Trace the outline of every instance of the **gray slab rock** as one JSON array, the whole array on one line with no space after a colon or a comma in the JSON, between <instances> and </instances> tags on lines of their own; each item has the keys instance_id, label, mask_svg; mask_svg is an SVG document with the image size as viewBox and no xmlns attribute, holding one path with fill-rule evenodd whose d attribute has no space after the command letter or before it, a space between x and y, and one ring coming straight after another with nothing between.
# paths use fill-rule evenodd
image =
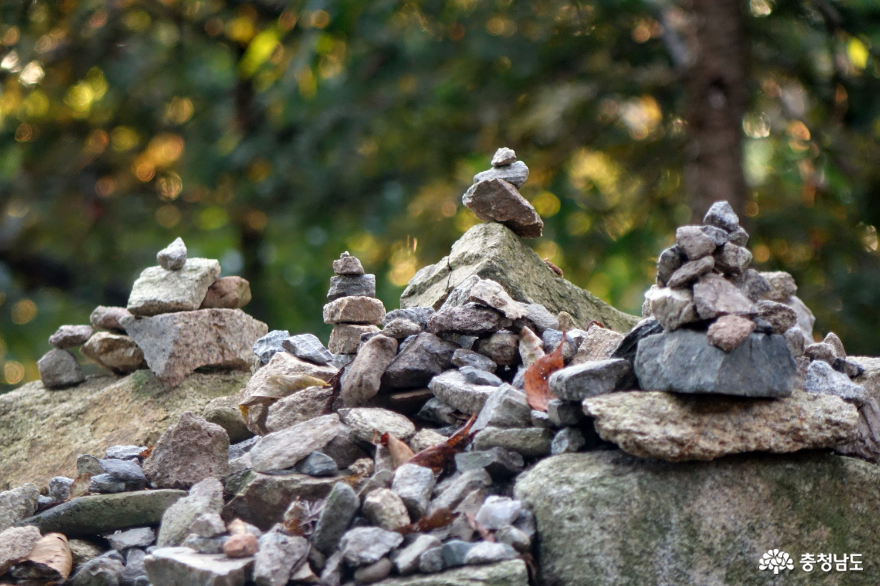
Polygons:
<instances>
[{"instance_id":1,"label":"gray slab rock","mask_svg":"<svg viewBox=\"0 0 880 586\"><path fill-rule=\"evenodd\" d=\"M489 449L458 453L455 457L456 469L462 473L476 469L485 469L493 479L503 479L511 477L521 472L524 466L523 456L518 453L499 447Z\"/></svg>"},{"instance_id":2,"label":"gray slab rock","mask_svg":"<svg viewBox=\"0 0 880 586\"><path fill-rule=\"evenodd\" d=\"M847 401L851 401L857 405L861 405L869 398L865 387L852 382L846 374L836 371L828 364L821 360L815 360L809 365L804 383L804 390L811 393L821 393L835 395Z\"/></svg>"},{"instance_id":3,"label":"gray slab rock","mask_svg":"<svg viewBox=\"0 0 880 586\"><path fill-rule=\"evenodd\" d=\"M341 396L345 405L349 407L353 407L364 404L377 394L380 390L382 377L397 355L398 343L396 339L381 335L377 335L368 341L359 352L354 361L348 366L342 383Z\"/></svg>"},{"instance_id":4,"label":"gray slab rock","mask_svg":"<svg viewBox=\"0 0 880 586\"><path fill-rule=\"evenodd\" d=\"M372 325L382 323L386 313L383 303L379 299L363 296L350 296L337 299L326 304L323 309L323 317L324 323L331 324L349 323L353 324Z\"/></svg>"},{"instance_id":5,"label":"gray slab rock","mask_svg":"<svg viewBox=\"0 0 880 586\"><path fill-rule=\"evenodd\" d=\"M698 316L702 319L710 319L724 315L738 315L747 317L756 316L757 308L737 287L720 275L711 273L701 277L699 281L694 285L693 294L694 303Z\"/></svg>"},{"instance_id":6,"label":"gray slab rock","mask_svg":"<svg viewBox=\"0 0 880 586\"><path fill-rule=\"evenodd\" d=\"M263 365L268 364L274 355L283 350L282 343L291 336L287 330L274 330L264 335L255 341L252 346L253 352L258 358Z\"/></svg>"},{"instance_id":7,"label":"gray slab rock","mask_svg":"<svg viewBox=\"0 0 880 586\"><path fill-rule=\"evenodd\" d=\"M49 342L53 347L61 349L67 349L82 345L92 336L94 329L89 325L62 325L49 337Z\"/></svg>"},{"instance_id":8,"label":"gray slab rock","mask_svg":"<svg viewBox=\"0 0 880 586\"><path fill-rule=\"evenodd\" d=\"M419 568L419 557L425 552L430 549L441 547L441 541L435 536L427 534L423 534L418 536L411 544L399 551L394 559L394 565L400 575L405 576L410 575L417 572Z\"/></svg>"},{"instance_id":9,"label":"gray slab rock","mask_svg":"<svg viewBox=\"0 0 880 586\"><path fill-rule=\"evenodd\" d=\"M239 309L204 309L145 317L124 318L123 325L128 333L143 351L147 364L160 381L168 387L177 386L191 373L201 366L231 370L249 370L254 343L268 332L266 324L254 319Z\"/></svg>"},{"instance_id":10,"label":"gray slab rock","mask_svg":"<svg viewBox=\"0 0 880 586\"><path fill-rule=\"evenodd\" d=\"M341 435L348 436L348 430L341 424L338 414L328 414L264 436L250 451L253 469L258 472L265 472L289 469L314 451L323 450L332 440Z\"/></svg>"},{"instance_id":11,"label":"gray slab rock","mask_svg":"<svg viewBox=\"0 0 880 586\"><path fill-rule=\"evenodd\" d=\"M650 305L651 314L662 326L667 331L675 330L688 323L694 322L699 320L694 302L693 293L687 289L653 288L646 293L646 302Z\"/></svg>"},{"instance_id":12,"label":"gray slab rock","mask_svg":"<svg viewBox=\"0 0 880 586\"><path fill-rule=\"evenodd\" d=\"M573 427L566 427L561 430L555 435L551 444L551 454L556 455L564 453L574 452L578 451L587 443L580 429Z\"/></svg>"},{"instance_id":13,"label":"gray slab rock","mask_svg":"<svg viewBox=\"0 0 880 586\"><path fill-rule=\"evenodd\" d=\"M855 407L832 395L794 391L790 397L772 401L743 401L739 399L707 395L688 396L652 391L636 393L618 393L587 399L582 403L586 413L595 418L595 428L603 439L616 443L627 452L643 457L651 457L673 461L708 460L731 454L755 451L783 453L806 449L830 448L850 442L857 436L858 413Z\"/></svg>"},{"instance_id":14,"label":"gray slab rock","mask_svg":"<svg viewBox=\"0 0 880 586\"><path fill-rule=\"evenodd\" d=\"M161 250L157 253L157 261L162 268L171 271L179 270L183 268L187 260L187 248L182 238L178 237L165 248Z\"/></svg>"},{"instance_id":15,"label":"gray slab rock","mask_svg":"<svg viewBox=\"0 0 880 586\"><path fill-rule=\"evenodd\" d=\"M469 383L463 374L457 370L449 370L433 378L428 386L437 398L457 410L467 414L478 413L492 394L496 391L497 387L476 385Z\"/></svg>"},{"instance_id":16,"label":"gray slab rock","mask_svg":"<svg viewBox=\"0 0 880 586\"><path fill-rule=\"evenodd\" d=\"M285 586L298 566L303 563L309 551L309 543L305 538L298 536L291 536L273 532L262 535L259 539L259 549L254 559L253 580L258 586Z\"/></svg>"},{"instance_id":17,"label":"gray slab rock","mask_svg":"<svg viewBox=\"0 0 880 586\"><path fill-rule=\"evenodd\" d=\"M327 294L327 301L333 301L343 297L354 296L375 297L376 293L376 277L372 274L364 274L360 275L352 275L336 276L331 278L330 287Z\"/></svg>"},{"instance_id":18,"label":"gray slab rock","mask_svg":"<svg viewBox=\"0 0 880 586\"><path fill-rule=\"evenodd\" d=\"M66 584L72 586L116 586L120 581L125 568L122 558L114 552L114 556L107 555L103 555L88 562L79 567Z\"/></svg>"},{"instance_id":19,"label":"gray slab rock","mask_svg":"<svg viewBox=\"0 0 880 586\"><path fill-rule=\"evenodd\" d=\"M37 363L41 381L46 388L51 389L63 388L78 384L84 381L85 377L76 358L69 350L54 348L39 359Z\"/></svg>"},{"instance_id":20,"label":"gray slab rock","mask_svg":"<svg viewBox=\"0 0 880 586\"><path fill-rule=\"evenodd\" d=\"M393 531L410 524L411 520L406 507L400 497L395 491L385 488L380 488L369 493L363 502L363 512L373 525L389 531Z\"/></svg>"},{"instance_id":21,"label":"gray slab rock","mask_svg":"<svg viewBox=\"0 0 880 586\"><path fill-rule=\"evenodd\" d=\"M586 332L575 355L572 358L570 364L581 364L586 362L609 359L611 358L617 348L623 340L625 336L622 334L606 328L596 327L590 327Z\"/></svg>"},{"instance_id":22,"label":"gray slab rock","mask_svg":"<svg viewBox=\"0 0 880 586\"><path fill-rule=\"evenodd\" d=\"M333 388L324 388L312 387L295 393L276 402L269 406L269 411L266 421L266 429L272 433L321 416L333 395Z\"/></svg>"},{"instance_id":23,"label":"gray slab rock","mask_svg":"<svg viewBox=\"0 0 880 586\"><path fill-rule=\"evenodd\" d=\"M440 572L444 569L444 562L442 553L443 549L441 545L423 552L419 559L419 571L424 574L430 574Z\"/></svg>"},{"instance_id":24,"label":"gray slab rock","mask_svg":"<svg viewBox=\"0 0 880 586\"><path fill-rule=\"evenodd\" d=\"M453 568L463 566L465 563L466 554L477 544L458 539L454 539L443 544L441 548L441 555L443 559L443 564L444 568Z\"/></svg>"},{"instance_id":25,"label":"gray slab rock","mask_svg":"<svg viewBox=\"0 0 880 586\"><path fill-rule=\"evenodd\" d=\"M144 463L144 473L153 485L162 488L188 488L208 477L221 478L228 474L228 460L229 438L223 428L189 412L185 412L159 439L155 445L151 455Z\"/></svg>"},{"instance_id":26,"label":"gray slab rock","mask_svg":"<svg viewBox=\"0 0 880 586\"><path fill-rule=\"evenodd\" d=\"M176 501L167 508L161 518L162 522L156 540L158 547L164 547L181 545L188 535L193 532L191 527L205 514L218 514L223 506L223 485L216 478L208 478L193 486L185 497Z\"/></svg>"},{"instance_id":27,"label":"gray slab rock","mask_svg":"<svg viewBox=\"0 0 880 586\"><path fill-rule=\"evenodd\" d=\"M751 334L747 340L729 353L711 345L703 332L688 330L679 330L671 333L650 336L640 341L635 361L635 371L642 389L670 391L682 393L708 393L760 397L785 397L791 393L796 372L796 366L783 337L776 335Z\"/></svg>"},{"instance_id":28,"label":"gray slab rock","mask_svg":"<svg viewBox=\"0 0 880 586\"><path fill-rule=\"evenodd\" d=\"M244 586L251 576L254 558L250 557L231 559L222 554L200 554L188 548L178 547L154 549L144 560L145 573L151 584L166 586Z\"/></svg>"},{"instance_id":29,"label":"gray slab rock","mask_svg":"<svg viewBox=\"0 0 880 586\"><path fill-rule=\"evenodd\" d=\"M681 288L695 281L701 276L711 271L715 266L715 259L711 256L707 256L697 260L688 262L679 268L670 276L666 285L671 288Z\"/></svg>"},{"instance_id":30,"label":"gray slab rock","mask_svg":"<svg viewBox=\"0 0 880 586\"><path fill-rule=\"evenodd\" d=\"M324 554L329 555L333 553L354 517L360 507L360 501L354 490L347 484L338 481L334 486L327 498L318 520L317 525L311 539L315 547ZM382 557L383 553L377 557L375 561Z\"/></svg>"},{"instance_id":31,"label":"gray slab rock","mask_svg":"<svg viewBox=\"0 0 880 586\"><path fill-rule=\"evenodd\" d=\"M399 318L389 321L386 314L386 324L382 331L384 335L400 340L420 334L423 330L419 324L411 320Z\"/></svg>"},{"instance_id":32,"label":"gray slab rock","mask_svg":"<svg viewBox=\"0 0 880 586\"><path fill-rule=\"evenodd\" d=\"M148 525L156 525L160 523L166 510L179 500L187 495L186 491L164 489L118 494L77 497L25 520L24 523L37 526L43 534L53 532L63 533L69 537L75 537L110 533L116 530Z\"/></svg>"},{"instance_id":33,"label":"gray slab rock","mask_svg":"<svg viewBox=\"0 0 880 586\"><path fill-rule=\"evenodd\" d=\"M475 275L498 282L515 301L540 303L553 313L567 311L581 324L596 320L617 331L628 331L639 320L634 316L630 316L614 309L586 291L557 276L533 250L519 240L512 231L500 224L488 223L474 226L453 246L450 255L436 264L424 268L417 273L401 297L401 307L428 307L439 308L452 290L470 276Z\"/></svg>"},{"instance_id":34,"label":"gray slab rock","mask_svg":"<svg viewBox=\"0 0 880 586\"><path fill-rule=\"evenodd\" d=\"M472 432L476 432L491 426L499 428L526 427L530 425L531 419L530 415L531 409L528 404L525 393L507 384L503 384L489 397L472 427Z\"/></svg>"},{"instance_id":35,"label":"gray slab rock","mask_svg":"<svg viewBox=\"0 0 880 586\"><path fill-rule=\"evenodd\" d=\"M381 434L388 433L403 441L409 440L415 433L415 426L407 417L395 412L380 408L354 408L350 409L340 410L340 420L351 428L351 438L366 443L372 443L376 433Z\"/></svg>"},{"instance_id":36,"label":"gray slab rock","mask_svg":"<svg viewBox=\"0 0 880 586\"><path fill-rule=\"evenodd\" d=\"M155 532L149 527L142 527L130 529L123 531L118 531L106 536L109 543L112 548L117 551L122 551L129 548L136 547L144 548L153 544L156 538Z\"/></svg>"},{"instance_id":37,"label":"gray slab rock","mask_svg":"<svg viewBox=\"0 0 880 586\"><path fill-rule=\"evenodd\" d=\"M147 367L143 351L131 337L107 332L96 332L80 349L81 353L95 362L100 366L118 374L125 374Z\"/></svg>"},{"instance_id":38,"label":"gray slab rock","mask_svg":"<svg viewBox=\"0 0 880 586\"><path fill-rule=\"evenodd\" d=\"M403 347L387 368L381 378L381 383L384 387L393 389L423 387L427 385L433 377L452 367L452 358L455 352L460 349L457 345L446 341L431 333L424 332L419 334Z\"/></svg>"},{"instance_id":39,"label":"gray slab rock","mask_svg":"<svg viewBox=\"0 0 880 586\"><path fill-rule=\"evenodd\" d=\"M300 473L317 477L334 476L339 473L339 469L334 459L327 455L320 452L314 452L295 465L295 470Z\"/></svg>"},{"instance_id":40,"label":"gray slab rock","mask_svg":"<svg viewBox=\"0 0 880 586\"><path fill-rule=\"evenodd\" d=\"M483 541L477 544L472 548L468 552L464 559L465 565L482 565L500 562L519 558L519 553L511 546L505 543Z\"/></svg>"},{"instance_id":41,"label":"gray slab rock","mask_svg":"<svg viewBox=\"0 0 880 586\"><path fill-rule=\"evenodd\" d=\"M521 187L529 177L529 170L525 163L521 161L514 161L507 165L493 166L493 168L476 174L473 179L474 184L495 179L500 179L512 184L517 188Z\"/></svg>"},{"instance_id":42,"label":"gray slab rock","mask_svg":"<svg viewBox=\"0 0 880 586\"><path fill-rule=\"evenodd\" d=\"M134 315L149 316L165 313L196 310L200 307L209 287L217 280L221 271L219 262L215 260L195 258L186 260L185 265L178 270L168 270L160 266L150 267L144 270L134 284L127 305L127 310ZM123 328L128 332L128 327L123 323Z\"/></svg>"},{"instance_id":43,"label":"gray slab rock","mask_svg":"<svg viewBox=\"0 0 880 586\"><path fill-rule=\"evenodd\" d=\"M533 428L515 428L505 429L489 427L476 434L473 444L473 450L485 450L497 447L516 452L527 458L534 458L549 455L551 451L552 434L549 429Z\"/></svg>"},{"instance_id":44,"label":"gray slab rock","mask_svg":"<svg viewBox=\"0 0 880 586\"><path fill-rule=\"evenodd\" d=\"M21 486L6 491L0 492L0 531L4 530L31 516L37 511L38 499L40 491L36 485L28 483Z\"/></svg>"},{"instance_id":45,"label":"gray slab rock","mask_svg":"<svg viewBox=\"0 0 880 586\"><path fill-rule=\"evenodd\" d=\"M493 564L478 566L468 566L450 570L440 573L422 574L401 578L388 579L378 583L379 586L528 586L528 574L525 563L521 560L512 560ZM435 549L439 555L440 548ZM442 567L434 571L440 572Z\"/></svg>"},{"instance_id":46,"label":"gray slab rock","mask_svg":"<svg viewBox=\"0 0 880 586\"><path fill-rule=\"evenodd\" d=\"M315 335L307 333L289 337L282 341L281 345L283 349L289 352L298 358L319 365L325 365L330 363L332 359L332 355Z\"/></svg>"},{"instance_id":47,"label":"gray slab rock","mask_svg":"<svg viewBox=\"0 0 880 586\"><path fill-rule=\"evenodd\" d=\"M506 318L497 310L472 303L468 303L464 305L440 308L428 321L428 329L435 334L448 332L466 335L479 336L495 332L502 328L512 326L512 321Z\"/></svg>"},{"instance_id":48,"label":"gray slab rock","mask_svg":"<svg viewBox=\"0 0 880 586\"><path fill-rule=\"evenodd\" d=\"M502 380L498 377L490 372L470 366L464 366L459 368L466 381L472 384L488 386L501 386Z\"/></svg>"},{"instance_id":49,"label":"gray slab rock","mask_svg":"<svg viewBox=\"0 0 880 586\"><path fill-rule=\"evenodd\" d=\"M427 510L436 480L431 469L413 464L403 464L395 470L391 485L391 489L400 497L412 519L416 520L423 516Z\"/></svg>"},{"instance_id":50,"label":"gray slab rock","mask_svg":"<svg viewBox=\"0 0 880 586\"><path fill-rule=\"evenodd\" d=\"M339 546L345 560L350 566L357 567L373 564L403 543L403 537L400 533L384 530L377 527L358 527L348 531L342 537Z\"/></svg>"},{"instance_id":51,"label":"gray slab rock","mask_svg":"<svg viewBox=\"0 0 880 586\"><path fill-rule=\"evenodd\" d=\"M547 458L518 480L514 495L535 513L541 533L536 552L540 583L609 586L623 584L710 584L722 586L762 586L776 582L805 586L825 582L828 575L804 572L798 563L803 553L825 551L832 542L843 551L862 551L864 571L835 574L846 577L838 583L857 585L880 570L880 544L877 540L878 512L864 510L865 501L880 498L880 468L862 461L821 453L735 456L714 461L679 464L640 459L617 452L592 452ZM797 564L793 572L781 572L782 578L758 570L760 560L769 547L784 549ZM840 523L848 518L860 518L859 524ZM603 527L602 531L584 532L584 527ZM706 560L726 560L722 563L706 564Z\"/></svg>"},{"instance_id":52,"label":"gray slab rock","mask_svg":"<svg viewBox=\"0 0 880 586\"><path fill-rule=\"evenodd\" d=\"M587 362L567 367L553 373L549 379L550 389L555 396L565 401L579 401L587 397L595 396L613 392L632 370L632 365L628 360L619 358Z\"/></svg>"},{"instance_id":53,"label":"gray slab rock","mask_svg":"<svg viewBox=\"0 0 880 586\"><path fill-rule=\"evenodd\" d=\"M522 510L522 503L517 500L502 496L489 496L482 505L475 517L476 521L485 528L493 531L512 525L519 516Z\"/></svg>"},{"instance_id":54,"label":"gray slab rock","mask_svg":"<svg viewBox=\"0 0 880 586\"><path fill-rule=\"evenodd\" d=\"M452 481L431 503L428 509L428 515L432 514L437 511L444 508L452 510L460 504L469 494L475 490L489 487L492 483L491 477L483 468L466 471L457 478Z\"/></svg>"}]
</instances>

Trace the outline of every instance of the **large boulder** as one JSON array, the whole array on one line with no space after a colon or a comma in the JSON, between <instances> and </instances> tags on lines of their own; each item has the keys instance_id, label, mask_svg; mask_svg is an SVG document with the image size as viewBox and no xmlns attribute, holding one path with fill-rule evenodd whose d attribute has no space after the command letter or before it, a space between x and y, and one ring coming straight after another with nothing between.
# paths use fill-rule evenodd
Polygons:
<instances>
[{"instance_id":1,"label":"large boulder","mask_svg":"<svg viewBox=\"0 0 880 586\"><path fill-rule=\"evenodd\" d=\"M425 267L416 274L402 294L400 304L401 308L428 307L439 309L451 291L471 275L493 280L500 284L514 300L538 303L555 313L567 310L583 327L591 321L597 321L614 330L627 332L638 322L638 318L618 311L589 292L576 286L559 276L544 263L539 256L504 225L496 223L485 223L474 226L453 245L449 256L442 259L436 264Z\"/></svg>"},{"instance_id":2,"label":"large boulder","mask_svg":"<svg viewBox=\"0 0 880 586\"><path fill-rule=\"evenodd\" d=\"M211 400L217 397L234 394L245 385L249 377L249 373L193 373L174 389L167 390L150 371L142 370L124 377L111 376L89 377L84 383L64 391L49 391L39 380L0 396L0 483L0 491L31 481L43 486L53 476L75 476L77 454L88 453L101 457L111 445L153 445L166 428L186 411L200 413Z\"/></svg>"},{"instance_id":3,"label":"large boulder","mask_svg":"<svg viewBox=\"0 0 880 586\"><path fill-rule=\"evenodd\" d=\"M780 456L768 455L733 456L710 462L675 464L637 458L616 451L567 454L546 459L518 479L514 494L535 514L539 538L536 559L543 586L586 584L593 586L707 584L718 586L752 586L781 583L796 585L826 583L858 585L874 582L869 577L880 575L880 512L870 504L880 500L880 467L855 459L814 452ZM822 573L817 565L809 574L799 564L802 554L861 554L863 571ZM760 558L771 548L786 551L795 563L793 571L782 570L779 576L759 569Z\"/></svg>"}]
</instances>

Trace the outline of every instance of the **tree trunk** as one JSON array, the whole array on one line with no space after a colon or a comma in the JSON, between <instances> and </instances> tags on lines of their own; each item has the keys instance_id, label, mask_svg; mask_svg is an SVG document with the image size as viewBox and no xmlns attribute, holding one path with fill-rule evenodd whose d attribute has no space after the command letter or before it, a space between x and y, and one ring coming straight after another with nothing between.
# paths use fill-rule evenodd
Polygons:
<instances>
[{"instance_id":1,"label":"tree trunk","mask_svg":"<svg viewBox=\"0 0 880 586\"><path fill-rule=\"evenodd\" d=\"M746 69L747 51L744 30L744 0L684 0L690 16L688 39L689 64L686 89L689 141L685 167L685 183L695 220L700 219L713 202L726 199L739 215L745 211L746 189L742 167L742 122L748 98Z\"/></svg>"}]
</instances>

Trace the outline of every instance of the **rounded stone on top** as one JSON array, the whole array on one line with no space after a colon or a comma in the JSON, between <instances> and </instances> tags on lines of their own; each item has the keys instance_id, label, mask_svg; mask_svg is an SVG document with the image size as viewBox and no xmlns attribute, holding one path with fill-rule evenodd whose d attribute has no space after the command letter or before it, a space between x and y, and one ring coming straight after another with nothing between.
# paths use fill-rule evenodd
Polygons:
<instances>
[{"instance_id":1,"label":"rounded stone on top","mask_svg":"<svg viewBox=\"0 0 880 586\"><path fill-rule=\"evenodd\" d=\"M335 274L340 275L364 275L364 270L362 264L356 257L350 255L348 251L344 251L338 260L333 261L333 269Z\"/></svg>"},{"instance_id":2,"label":"rounded stone on top","mask_svg":"<svg viewBox=\"0 0 880 586\"><path fill-rule=\"evenodd\" d=\"M182 238L178 237L164 249L157 253L157 260L160 266L167 270L179 270L185 265L187 258L187 249Z\"/></svg>"},{"instance_id":3,"label":"rounded stone on top","mask_svg":"<svg viewBox=\"0 0 880 586\"><path fill-rule=\"evenodd\" d=\"M491 161L491 165L494 167L499 167L509 165L515 162L517 158L514 150L507 147L500 147L495 153Z\"/></svg>"}]
</instances>

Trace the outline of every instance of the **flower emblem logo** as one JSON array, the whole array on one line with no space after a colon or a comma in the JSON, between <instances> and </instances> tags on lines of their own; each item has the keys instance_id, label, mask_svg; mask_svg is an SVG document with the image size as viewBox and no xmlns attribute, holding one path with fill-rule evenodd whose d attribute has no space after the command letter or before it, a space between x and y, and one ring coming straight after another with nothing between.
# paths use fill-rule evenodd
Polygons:
<instances>
[{"instance_id":1,"label":"flower emblem logo","mask_svg":"<svg viewBox=\"0 0 880 586\"><path fill-rule=\"evenodd\" d=\"M761 570L773 570L773 574L778 574L780 570L794 570L794 565L793 561L788 553L777 549L773 549L766 552L761 558L759 568Z\"/></svg>"}]
</instances>

